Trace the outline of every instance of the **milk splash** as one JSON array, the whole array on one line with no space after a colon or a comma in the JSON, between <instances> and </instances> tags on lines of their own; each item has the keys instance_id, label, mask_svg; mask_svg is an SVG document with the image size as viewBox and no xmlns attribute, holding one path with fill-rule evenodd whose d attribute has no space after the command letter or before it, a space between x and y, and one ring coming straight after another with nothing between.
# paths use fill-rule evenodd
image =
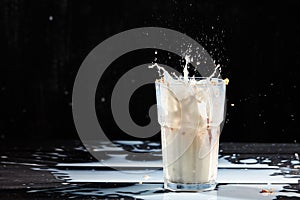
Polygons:
<instances>
[{"instance_id":1,"label":"milk splash","mask_svg":"<svg viewBox=\"0 0 300 200\"><path fill-rule=\"evenodd\" d=\"M191 77L189 77L188 64L192 63L192 59L190 55L185 55L185 64L183 68L183 76L181 75L178 77L173 71L171 74L167 71L163 68L165 67L160 66L156 63L153 64L148 67L149 68L157 68L159 76L163 78L163 80L167 82L167 83L171 83L175 81L179 81L184 83L188 85L191 84L193 85L197 83L198 82L195 77L194 75ZM213 72L210 76L206 78L207 83L211 82L211 81L216 74L218 73L217 79L218 78L219 78L221 74L221 68L220 64L217 64Z\"/></svg>"},{"instance_id":2,"label":"milk splash","mask_svg":"<svg viewBox=\"0 0 300 200\"><path fill-rule=\"evenodd\" d=\"M225 91L225 85L228 81L218 78L220 76L219 63L215 68L212 74L208 77L195 77L194 75L189 77L188 64L192 62L191 56L185 54L185 64L183 68L183 75L177 76L174 72L170 73L161 66L155 63L148 68L157 68L160 78L155 82L159 83L173 94L168 94L172 96L176 99L174 106L175 110L180 110L184 107L186 108L183 110L190 110L198 112L196 118L200 117L202 119L200 124L201 124L203 128L218 127L222 123L223 119ZM191 102L195 102L194 103L197 109L191 108ZM183 115L183 113L181 113L182 116L177 116L179 122ZM196 124L194 128L199 128L199 124ZM186 106L184 100L188 100L187 104ZM216 79L215 76L219 72L218 76Z\"/></svg>"},{"instance_id":3,"label":"milk splash","mask_svg":"<svg viewBox=\"0 0 300 200\"><path fill-rule=\"evenodd\" d=\"M185 62L186 60L185 65L183 71L184 77L184 81L187 82L188 82L188 77L189 73L187 67L188 69L188 65L190 62L190 56L188 55L185 56Z\"/></svg>"}]
</instances>

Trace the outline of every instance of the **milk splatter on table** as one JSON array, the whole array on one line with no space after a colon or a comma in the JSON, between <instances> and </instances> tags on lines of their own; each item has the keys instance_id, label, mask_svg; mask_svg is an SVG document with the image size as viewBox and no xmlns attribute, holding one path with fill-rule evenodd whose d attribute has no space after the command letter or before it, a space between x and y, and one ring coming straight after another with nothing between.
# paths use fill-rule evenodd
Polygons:
<instances>
[{"instance_id":1,"label":"milk splatter on table","mask_svg":"<svg viewBox=\"0 0 300 200\"><path fill-rule=\"evenodd\" d=\"M235 143L221 143L220 150L218 172L217 187L214 191L200 193L170 192L163 190L163 184L161 154L160 143L151 141L116 141L112 144L98 142L87 148L91 148L103 156L100 162L91 157L87 150L77 141L57 141L51 144L41 143L33 145L20 144L16 145L2 144L0 148L0 199L84 199L195 199L216 199L220 200L239 199L300 199L300 188L299 183L300 177L299 144L257 144ZM127 151L140 152L140 156L131 157L126 154ZM147 152L148 157L143 156L143 152Z\"/></svg>"}]
</instances>

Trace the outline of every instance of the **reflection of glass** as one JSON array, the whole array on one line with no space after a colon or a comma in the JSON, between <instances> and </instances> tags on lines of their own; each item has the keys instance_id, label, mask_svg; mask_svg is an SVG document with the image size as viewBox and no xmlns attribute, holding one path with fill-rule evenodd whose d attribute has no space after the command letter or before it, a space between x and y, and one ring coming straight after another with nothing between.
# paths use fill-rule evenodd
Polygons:
<instances>
[{"instance_id":1,"label":"reflection of glass","mask_svg":"<svg viewBox=\"0 0 300 200\"><path fill-rule=\"evenodd\" d=\"M163 161L165 188L170 190L179 191L197 191L214 189L217 172L220 126L224 118L225 88L224 80L215 78L210 79L204 78L197 78L196 81L191 81L188 83L178 80L167 83L162 79L156 81L156 90L158 113L158 120L161 126L162 141Z\"/></svg>"}]
</instances>

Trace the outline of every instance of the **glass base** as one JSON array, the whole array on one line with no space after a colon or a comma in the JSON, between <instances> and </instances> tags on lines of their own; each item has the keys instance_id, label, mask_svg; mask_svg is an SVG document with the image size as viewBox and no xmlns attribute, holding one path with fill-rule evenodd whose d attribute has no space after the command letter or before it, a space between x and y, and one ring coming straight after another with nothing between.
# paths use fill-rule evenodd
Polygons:
<instances>
[{"instance_id":1,"label":"glass base","mask_svg":"<svg viewBox=\"0 0 300 200\"><path fill-rule=\"evenodd\" d=\"M189 192L205 191L214 190L216 186L215 180L211 182L205 183L199 183L193 184L195 183L190 184L176 183L169 182L165 182L164 187L166 189L172 191L191 191Z\"/></svg>"}]
</instances>

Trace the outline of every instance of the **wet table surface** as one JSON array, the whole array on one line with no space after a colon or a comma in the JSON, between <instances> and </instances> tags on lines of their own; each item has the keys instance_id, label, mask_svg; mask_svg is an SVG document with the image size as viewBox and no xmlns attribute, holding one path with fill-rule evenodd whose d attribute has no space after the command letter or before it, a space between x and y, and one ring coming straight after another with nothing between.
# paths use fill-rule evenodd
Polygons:
<instances>
[{"instance_id":1,"label":"wet table surface","mask_svg":"<svg viewBox=\"0 0 300 200\"><path fill-rule=\"evenodd\" d=\"M85 147L78 141L59 141L51 142L47 141L34 144L10 144L6 143L0 144L0 199L189 199L207 199L211 200L248 199L300 199L300 162L299 158L300 144L265 144L259 143L255 144L239 143L221 143L220 148L217 185L215 190L207 192L171 192L163 190L163 180L160 143L148 141L117 141L113 143L95 142L89 146ZM94 158L87 149L93 152L99 160Z\"/></svg>"}]
</instances>

